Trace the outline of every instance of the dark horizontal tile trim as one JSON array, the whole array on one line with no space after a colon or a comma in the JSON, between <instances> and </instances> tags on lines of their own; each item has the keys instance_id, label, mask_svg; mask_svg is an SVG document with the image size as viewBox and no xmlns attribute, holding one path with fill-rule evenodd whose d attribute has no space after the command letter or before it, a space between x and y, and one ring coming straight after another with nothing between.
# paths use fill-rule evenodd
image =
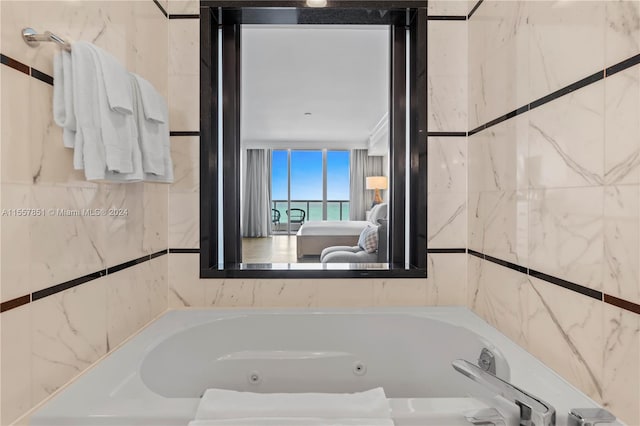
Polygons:
<instances>
[{"instance_id":1,"label":"dark horizontal tile trim","mask_svg":"<svg viewBox=\"0 0 640 426\"><path fill-rule=\"evenodd\" d=\"M603 71L599 71L576 82L564 87L529 104L529 109L533 109L572 92L587 86L604 78L605 74L603 69Z\"/></svg>"},{"instance_id":2,"label":"dark horizontal tile trim","mask_svg":"<svg viewBox=\"0 0 640 426\"><path fill-rule=\"evenodd\" d=\"M167 17L169 17L169 19L199 19L201 15L197 14L171 14Z\"/></svg>"},{"instance_id":3,"label":"dark horizontal tile trim","mask_svg":"<svg viewBox=\"0 0 640 426\"><path fill-rule=\"evenodd\" d=\"M197 131L170 131L170 136L199 136L201 132Z\"/></svg>"},{"instance_id":4,"label":"dark horizontal tile trim","mask_svg":"<svg viewBox=\"0 0 640 426\"><path fill-rule=\"evenodd\" d=\"M442 21L465 21L467 20L467 16L461 15L463 16L453 15L429 15L428 17L427 15L427 20Z\"/></svg>"},{"instance_id":5,"label":"dark horizontal tile trim","mask_svg":"<svg viewBox=\"0 0 640 426\"><path fill-rule=\"evenodd\" d=\"M635 313L640 315L640 305L626 300L622 299L606 294L604 294L604 302L618 307Z\"/></svg>"},{"instance_id":6,"label":"dark horizontal tile trim","mask_svg":"<svg viewBox=\"0 0 640 426\"><path fill-rule=\"evenodd\" d=\"M158 0L153 0L156 5L160 10L163 14L164 16L168 18L168 14L167 12L159 2Z\"/></svg>"},{"instance_id":7,"label":"dark horizontal tile trim","mask_svg":"<svg viewBox=\"0 0 640 426\"><path fill-rule=\"evenodd\" d=\"M446 254L461 253L465 253L468 251L464 248L427 248L427 253L432 254Z\"/></svg>"},{"instance_id":8,"label":"dark horizontal tile trim","mask_svg":"<svg viewBox=\"0 0 640 426\"><path fill-rule=\"evenodd\" d=\"M503 260L492 256L486 255L484 255L484 259L491 262L502 266L516 271L522 273L526 274L528 273L528 269L527 268L508 261Z\"/></svg>"},{"instance_id":9,"label":"dark horizontal tile trim","mask_svg":"<svg viewBox=\"0 0 640 426\"><path fill-rule=\"evenodd\" d=\"M624 70L636 65L640 63L640 53L634 56L618 63L605 69L605 73L606 77L610 76L616 73Z\"/></svg>"},{"instance_id":10,"label":"dark horizontal tile trim","mask_svg":"<svg viewBox=\"0 0 640 426\"><path fill-rule=\"evenodd\" d=\"M145 255L145 256L125 262L111 267L107 268L107 275L113 274L114 273L128 268L150 260L150 255Z\"/></svg>"},{"instance_id":11,"label":"dark horizontal tile trim","mask_svg":"<svg viewBox=\"0 0 640 426\"><path fill-rule=\"evenodd\" d=\"M31 68L31 76L43 82L53 86L54 82L54 78L53 77L38 70L34 68Z\"/></svg>"},{"instance_id":12,"label":"dark horizontal tile trim","mask_svg":"<svg viewBox=\"0 0 640 426\"><path fill-rule=\"evenodd\" d=\"M432 137L465 137L467 136L467 132L456 132L436 131L429 131L431 132L427 132L427 136Z\"/></svg>"},{"instance_id":13,"label":"dark horizontal tile trim","mask_svg":"<svg viewBox=\"0 0 640 426\"><path fill-rule=\"evenodd\" d=\"M31 295L28 294L11 300L0 303L0 313L22 306L31 302Z\"/></svg>"},{"instance_id":14,"label":"dark horizontal tile trim","mask_svg":"<svg viewBox=\"0 0 640 426\"><path fill-rule=\"evenodd\" d=\"M32 302L52 295L69 289L93 280L97 279L106 275L107 271L105 269L59 284L32 293L31 298Z\"/></svg>"},{"instance_id":15,"label":"dark horizontal tile trim","mask_svg":"<svg viewBox=\"0 0 640 426\"><path fill-rule=\"evenodd\" d=\"M30 67L14 59L9 57L2 54L0 54L0 63L1 63L14 69L28 75L30 74Z\"/></svg>"},{"instance_id":16,"label":"dark horizontal tile trim","mask_svg":"<svg viewBox=\"0 0 640 426\"><path fill-rule=\"evenodd\" d=\"M484 254L481 253L471 249L468 249L467 251L469 254L480 258L483 259L485 258Z\"/></svg>"},{"instance_id":17,"label":"dark horizontal tile trim","mask_svg":"<svg viewBox=\"0 0 640 426\"><path fill-rule=\"evenodd\" d=\"M469 20L476 11L482 3L483 1L484 0L479 0L472 9L468 15L467 19L468 18Z\"/></svg>"},{"instance_id":18,"label":"dark horizontal tile trim","mask_svg":"<svg viewBox=\"0 0 640 426\"><path fill-rule=\"evenodd\" d=\"M598 300L602 300L602 292L577 284L570 282L560 278L549 275L544 273L529 269L529 275L531 276L573 291Z\"/></svg>"},{"instance_id":19,"label":"dark horizontal tile trim","mask_svg":"<svg viewBox=\"0 0 640 426\"><path fill-rule=\"evenodd\" d=\"M149 260L165 255L168 253L168 249L166 249L159 251L151 254L150 256L149 254Z\"/></svg>"},{"instance_id":20,"label":"dark horizontal tile trim","mask_svg":"<svg viewBox=\"0 0 640 426\"><path fill-rule=\"evenodd\" d=\"M169 251L169 253L200 253L200 249L198 248L170 248Z\"/></svg>"}]
</instances>

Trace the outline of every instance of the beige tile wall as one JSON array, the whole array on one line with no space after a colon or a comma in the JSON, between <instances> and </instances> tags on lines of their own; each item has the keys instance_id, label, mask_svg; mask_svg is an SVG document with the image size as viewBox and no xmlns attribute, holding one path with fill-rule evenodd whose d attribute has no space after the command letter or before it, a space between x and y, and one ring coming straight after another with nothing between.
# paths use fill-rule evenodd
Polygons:
<instances>
[{"instance_id":1,"label":"beige tile wall","mask_svg":"<svg viewBox=\"0 0 640 426\"><path fill-rule=\"evenodd\" d=\"M1 209L22 208L123 208L128 210L126 217L0 217L1 262L0 269L0 302L5 302L57 284L168 248L168 186L152 184L98 184L85 181L82 172L72 170L72 151L63 147L61 130L52 122L52 86L4 65L0 65L1 130L0 151L0 205ZM0 424L7 425L80 373L93 362L166 309L168 257L162 256L0 314ZM43 43L37 48L29 48L20 37L21 28L30 26L40 31L49 30L68 40L88 40L112 53L129 69L145 77L164 95L168 95L168 21L152 0L126 1L4 1L0 2L1 29L0 53L52 76L53 54L59 49L52 43Z\"/></svg>"},{"instance_id":2,"label":"beige tile wall","mask_svg":"<svg viewBox=\"0 0 640 426\"><path fill-rule=\"evenodd\" d=\"M636 65L469 137L469 187L468 236L470 249L639 304L640 300L640 277L639 132L640 67ZM573 2L527 1L509 2L485 0L469 21L469 130L616 63L640 53L640 1L597 1ZM483 317L578 387L631 425L640 424L640 316L586 296L475 257L469 257L469 306Z\"/></svg>"}]
</instances>

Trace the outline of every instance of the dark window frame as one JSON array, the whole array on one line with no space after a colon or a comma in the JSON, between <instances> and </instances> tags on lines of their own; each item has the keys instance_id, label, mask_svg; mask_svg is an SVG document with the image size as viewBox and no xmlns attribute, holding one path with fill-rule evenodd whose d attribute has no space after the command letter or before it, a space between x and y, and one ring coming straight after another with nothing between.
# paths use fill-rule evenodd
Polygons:
<instances>
[{"instance_id":1,"label":"dark window frame","mask_svg":"<svg viewBox=\"0 0 640 426\"><path fill-rule=\"evenodd\" d=\"M427 173L426 2L413 0L385 1L330 0L327 8L308 8L303 1L241 0L203 1L201 2L200 23L201 66L200 71L200 183L200 278L409 278L426 277L427 251ZM243 264L238 262L241 258L240 215L240 29L242 24L370 24L391 26L390 142L390 163L389 264L381 269L364 269L354 265L349 269L328 265L293 264L285 269L268 264ZM224 265L218 265L218 177L219 167L226 171L223 186L223 235ZM218 106L218 48L220 27L222 31L223 103ZM405 199L408 194L410 206L409 263L405 264ZM222 121L224 132L222 139L222 165L218 157L218 108L222 108ZM409 112L406 107L406 60L407 42L410 50L409 77ZM410 138L408 153L406 143L407 131ZM407 172L405 165L408 155L410 167ZM409 191L405 188L408 173ZM407 113L410 125L406 127Z\"/></svg>"}]
</instances>

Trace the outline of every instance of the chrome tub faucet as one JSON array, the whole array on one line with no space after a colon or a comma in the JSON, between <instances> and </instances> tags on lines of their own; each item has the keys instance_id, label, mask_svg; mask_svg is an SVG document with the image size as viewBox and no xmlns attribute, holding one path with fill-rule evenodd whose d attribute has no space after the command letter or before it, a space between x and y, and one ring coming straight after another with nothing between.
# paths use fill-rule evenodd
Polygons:
<instances>
[{"instance_id":1,"label":"chrome tub faucet","mask_svg":"<svg viewBox=\"0 0 640 426\"><path fill-rule=\"evenodd\" d=\"M499 394L503 397L517 405L520 411L520 426L555 426L556 422L556 416L555 409L548 403L528 393L469 362L465 360L459 359L451 362L454 369L472 380Z\"/></svg>"}]
</instances>

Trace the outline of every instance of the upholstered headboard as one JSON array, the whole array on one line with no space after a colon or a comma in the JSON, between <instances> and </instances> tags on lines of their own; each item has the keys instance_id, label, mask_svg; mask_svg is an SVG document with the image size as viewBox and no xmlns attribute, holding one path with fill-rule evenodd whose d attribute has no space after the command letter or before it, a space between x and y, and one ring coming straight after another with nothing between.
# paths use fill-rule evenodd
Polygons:
<instances>
[{"instance_id":1,"label":"upholstered headboard","mask_svg":"<svg viewBox=\"0 0 640 426\"><path fill-rule=\"evenodd\" d=\"M387 205L387 203L381 203L374 206L371 211L369 221L377 225L379 219L386 219L387 217L388 210Z\"/></svg>"}]
</instances>

